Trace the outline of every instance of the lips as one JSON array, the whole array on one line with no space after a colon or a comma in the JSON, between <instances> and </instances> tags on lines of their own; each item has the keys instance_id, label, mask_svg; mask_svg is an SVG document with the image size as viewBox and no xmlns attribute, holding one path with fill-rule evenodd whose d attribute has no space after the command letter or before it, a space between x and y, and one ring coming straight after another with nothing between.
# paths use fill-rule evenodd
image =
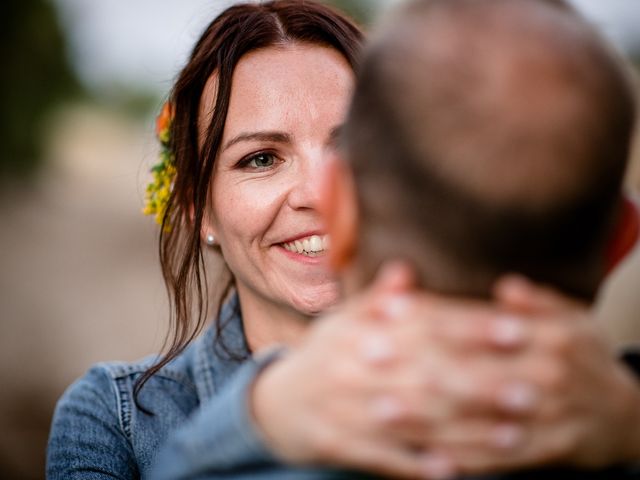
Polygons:
<instances>
[{"instance_id":1,"label":"lips","mask_svg":"<svg viewBox=\"0 0 640 480\"><path fill-rule=\"evenodd\" d=\"M282 243L283 248L293 253L296 253L308 256L317 256L326 252L329 248L329 235L309 235L311 236L302 237L292 241Z\"/></svg>"}]
</instances>

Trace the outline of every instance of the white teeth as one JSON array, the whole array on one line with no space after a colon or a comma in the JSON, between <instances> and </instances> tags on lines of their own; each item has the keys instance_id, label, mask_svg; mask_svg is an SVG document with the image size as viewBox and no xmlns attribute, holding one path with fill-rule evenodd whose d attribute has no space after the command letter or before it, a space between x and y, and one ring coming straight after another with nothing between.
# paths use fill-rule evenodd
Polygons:
<instances>
[{"instance_id":1,"label":"white teeth","mask_svg":"<svg viewBox=\"0 0 640 480\"><path fill-rule=\"evenodd\" d=\"M307 242L308 242L309 246L309 248L304 248L308 251L319 251L323 250L322 245L322 240L319 236L315 235L308 240L309 241L305 240L305 247Z\"/></svg>"},{"instance_id":2,"label":"white teeth","mask_svg":"<svg viewBox=\"0 0 640 480\"><path fill-rule=\"evenodd\" d=\"M329 249L329 236L327 235L322 236L316 235L311 235L313 236L282 244L285 249L292 252L311 256L315 256Z\"/></svg>"}]
</instances>

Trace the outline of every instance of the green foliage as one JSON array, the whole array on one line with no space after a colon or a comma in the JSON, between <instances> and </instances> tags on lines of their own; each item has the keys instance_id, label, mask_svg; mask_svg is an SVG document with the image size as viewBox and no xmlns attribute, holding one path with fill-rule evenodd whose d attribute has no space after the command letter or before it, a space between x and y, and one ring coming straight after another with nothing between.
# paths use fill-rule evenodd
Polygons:
<instances>
[{"instance_id":1,"label":"green foliage","mask_svg":"<svg viewBox=\"0 0 640 480\"><path fill-rule=\"evenodd\" d=\"M152 90L126 84L114 82L108 85L102 87L96 91L92 92L91 103L107 109L115 111L131 118L146 121L151 117L156 117L159 108L163 102L162 96L157 92Z\"/></svg>"},{"instance_id":2,"label":"green foliage","mask_svg":"<svg viewBox=\"0 0 640 480\"><path fill-rule=\"evenodd\" d=\"M2 149L0 156L0 174L26 176L34 172L42 161L43 132L46 115L63 99L80 92L79 84L69 65L65 43L53 6L48 0L1 0L0 5L0 56L4 64L0 78L0 142Z\"/></svg>"},{"instance_id":3,"label":"green foliage","mask_svg":"<svg viewBox=\"0 0 640 480\"><path fill-rule=\"evenodd\" d=\"M356 20L359 24L365 26L370 24L378 7L378 2L373 0L323 0L328 4L332 5L338 8L342 11L346 13L352 18Z\"/></svg>"}]
</instances>

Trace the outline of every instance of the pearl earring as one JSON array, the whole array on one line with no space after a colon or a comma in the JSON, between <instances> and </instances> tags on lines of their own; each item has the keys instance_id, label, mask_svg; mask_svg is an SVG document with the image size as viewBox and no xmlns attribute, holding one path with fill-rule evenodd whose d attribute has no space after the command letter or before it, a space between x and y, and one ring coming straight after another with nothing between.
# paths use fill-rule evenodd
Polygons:
<instances>
[{"instance_id":1,"label":"pearl earring","mask_svg":"<svg viewBox=\"0 0 640 480\"><path fill-rule=\"evenodd\" d=\"M212 246L215 245L216 241L215 236L212 234L207 234L205 241L208 246Z\"/></svg>"}]
</instances>

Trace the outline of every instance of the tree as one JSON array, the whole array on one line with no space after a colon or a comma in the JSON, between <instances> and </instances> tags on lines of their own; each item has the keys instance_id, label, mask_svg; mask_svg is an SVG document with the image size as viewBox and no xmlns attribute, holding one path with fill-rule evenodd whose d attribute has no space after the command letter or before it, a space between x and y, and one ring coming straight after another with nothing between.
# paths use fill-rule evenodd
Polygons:
<instances>
[{"instance_id":1,"label":"tree","mask_svg":"<svg viewBox=\"0 0 640 480\"><path fill-rule=\"evenodd\" d=\"M3 176L10 175L26 176L34 172L42 162L44 123L47 114L63 99L80 92L80 87L66 55L66 44L53 6L48 0L3 0L0 4L0 58L4 59L0 83L0 172Z\"/></svg>"}]
</instances>

